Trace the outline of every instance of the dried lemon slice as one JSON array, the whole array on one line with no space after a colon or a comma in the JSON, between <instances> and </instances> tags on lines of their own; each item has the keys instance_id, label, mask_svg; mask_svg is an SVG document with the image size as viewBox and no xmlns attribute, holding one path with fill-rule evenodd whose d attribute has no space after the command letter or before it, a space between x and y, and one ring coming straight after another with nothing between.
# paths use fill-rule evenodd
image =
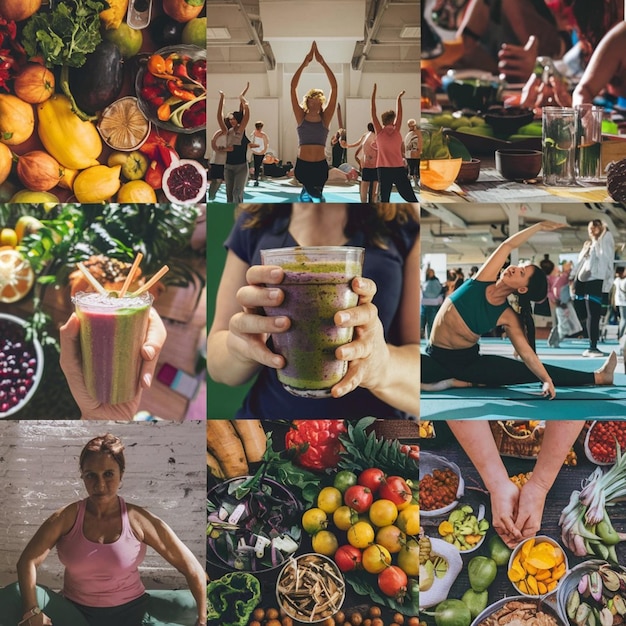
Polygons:
<instances>
[{"instance_id":1,"label":"dried lemon slice","mask_svg":"<svg viewBox=\"0 0 626 626\"><path fill-rule=\"evenodd\" d=\"M22 256L20 252L14 249L3 248L0 252L0 302L7 303L17 302L26 296L34 283L35 275L28 260Z\"/></svg>"},{"instance_id":2,"label":"dried lemon slice","mask_svg":"<svg viewBox=\"0 0 626 626\"><path fill-rule=\"evenodd\" d=\"M104 110L97 126L99 132L106 144L113 149L121 151L131 151L140 147L147 138L150 131L151 122L143 114L138 105L136 97L127 96L115 101Z\"/></svg>"}]
</instances>

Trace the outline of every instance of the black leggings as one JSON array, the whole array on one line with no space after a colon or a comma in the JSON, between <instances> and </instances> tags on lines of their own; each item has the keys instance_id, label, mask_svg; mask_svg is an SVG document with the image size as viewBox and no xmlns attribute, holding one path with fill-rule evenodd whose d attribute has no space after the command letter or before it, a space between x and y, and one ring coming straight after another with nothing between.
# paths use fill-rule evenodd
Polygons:
<instances>
[{"instance_id":1,"label":"black leggings","mask_svg":"<svg viewBox=\"0 0 626 626\"><path fill-rule=\"evenodd\" d=\"M96 608L84 606L74 602L71 603L82 613L89 623L90 626L111 626L113 623L116 626L142 626L144 616L148 608L150 596L146 594L137 599L116 607Z\"/></svg>"},{"instance_id":2,"label":"black leggings","mask_svg":"<svg viewBox=\"0 0 626 626\"><path fill-rule=\"evenodd\" d=\"M478 345L465 349L456 350L440 348L429 344L426 350L427 354L421 356L421 380L425 383L431 383L452 378L487 387L498 387L510 385L539 382L537 376L521 361L500 355L480 355ZM593 372L583 372L545 364L544 366L555 386L565 386L574 387L595 385L595 378Z\"/></svg>"},{"instance_id":3,"label":"black leggings","mask_svg":"<svg viewBox=\"0 0 626 626\"><path fill-rule=\"evenodd\" d=\"M417 158L408 158L407 163L409 171L409 176L415 176L419 181L419 175L420 163L421 159Z\"/></svg>"},{"instance_id":4,"label":"black leggings","mask_svg":"<svg viewBox=\"0 0 626 626\"><path fill-rule=\"evenodd\" d=\"M393 184L395 184L398 192L405 201L414 203L418 201L416 197L404 167L378 167L378 178L380 182L380 197L382 202L389 202Z\"/></svg>"},{"instance_id":5,"label":"black leggings","mask_svg":"<svg viewBox=\"0 0 626 626\"><path fill-rule=\"evenodd\" d=\"M253 154L254 170L254 180L258 180L260 174L261 168L263 162L264 156L263 154Z\"/></svg>"},{"instance_id":6,"label":"black leggings","mask_svg":"<svg viewBox=\"0 0 626 626\"><path fill-rule=\"evenodd\" d=\"M328 179L328 172L329 170L327 161L325 160L315 162L305 161L298 158L295 165L294 174L296 179L300 182L311 197L316 198L321 198L324 186Z\"/></svg>"},{"instance_id":7,"label":"black leggings","mask_svg":"<svg viewBox=\"0 0 626 626\"><path fill-rule=\"evenodd\" d=\"M591 349L596 349L600 334L600 322L602 315L602 300L603 296L602 292L603 280L593 280L584 282L577 280L575 282L575 298L574 303L576 312L583 321L586 316L586 328L590 346Z\"/></svg>"}]
</instances>

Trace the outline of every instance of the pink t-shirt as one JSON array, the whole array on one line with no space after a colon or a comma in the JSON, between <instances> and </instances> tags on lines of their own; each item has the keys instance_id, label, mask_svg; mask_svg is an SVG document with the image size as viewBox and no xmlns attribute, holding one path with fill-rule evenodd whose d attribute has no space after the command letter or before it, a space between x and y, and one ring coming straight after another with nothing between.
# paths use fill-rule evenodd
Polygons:
<instances>
[{"instance_id":1,"label":"pink t-shirt","mask_svg":"<svg viewBox=\"0 0 626 626\"><path fill-rule=\"evenodd\" d=\"M132 531L125 502L120 496L122 527L121 536L113 543L103 544L87 540L83 533L86 500L80 501L76 520L71 530L57 542L57 551L59 559L65 567L64 580L62 595L79 604L91 607L109 607L121 605L141 597L145 593L145 588L140 578L138 567L145 557L146 545L137 539Z\"/></svg>"},{"instance_id":2,"label":"pink t-shirt","mask_svg":"<svg viewBox=\"0 0 626 626\"><path fill-rule=\"evenodd\" d=\"M377 163L377 167L404 167L404 161L402 151L403 140L401 135L397 129L391 125L383 127L381 131L376 134L376 143L378 148Z\"/></svg>"}]
</instances>

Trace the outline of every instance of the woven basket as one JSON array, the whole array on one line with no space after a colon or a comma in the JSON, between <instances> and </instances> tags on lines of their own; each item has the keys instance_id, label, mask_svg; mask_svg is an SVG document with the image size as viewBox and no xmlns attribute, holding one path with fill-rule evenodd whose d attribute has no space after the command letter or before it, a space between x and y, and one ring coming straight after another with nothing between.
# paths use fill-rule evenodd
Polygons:
<instances>
[{"instance_id":1,"label":"woven basket","mask_svg":"<svg viewBox=\"0 0 626 626\"><path fill-rule=\"evenodd\" d=\"M543 438L543 426L522 428L524 423L519 421L499 421L490 421L490 425L497 448L502 456L506 456L524 458L536 458L539 452Z\"/></svg>"}]
</instances>

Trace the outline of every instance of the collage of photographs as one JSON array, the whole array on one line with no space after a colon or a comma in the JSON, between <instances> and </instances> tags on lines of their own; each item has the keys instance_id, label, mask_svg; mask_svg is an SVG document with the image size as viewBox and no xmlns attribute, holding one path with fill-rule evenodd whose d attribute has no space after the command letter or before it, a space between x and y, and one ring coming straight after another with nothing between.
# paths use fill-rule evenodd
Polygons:
<instances>
[{"instance_id":1,"label":"collage of photographs","mask_svg":"<svg viewBox=\"0 0 626 626\"><path fill-rule=\"evenodd\" d=\"M626 40L624 0L0 0L0 626L620 626L626 622L626 394Z\"/></svg>"}]
</instances>

